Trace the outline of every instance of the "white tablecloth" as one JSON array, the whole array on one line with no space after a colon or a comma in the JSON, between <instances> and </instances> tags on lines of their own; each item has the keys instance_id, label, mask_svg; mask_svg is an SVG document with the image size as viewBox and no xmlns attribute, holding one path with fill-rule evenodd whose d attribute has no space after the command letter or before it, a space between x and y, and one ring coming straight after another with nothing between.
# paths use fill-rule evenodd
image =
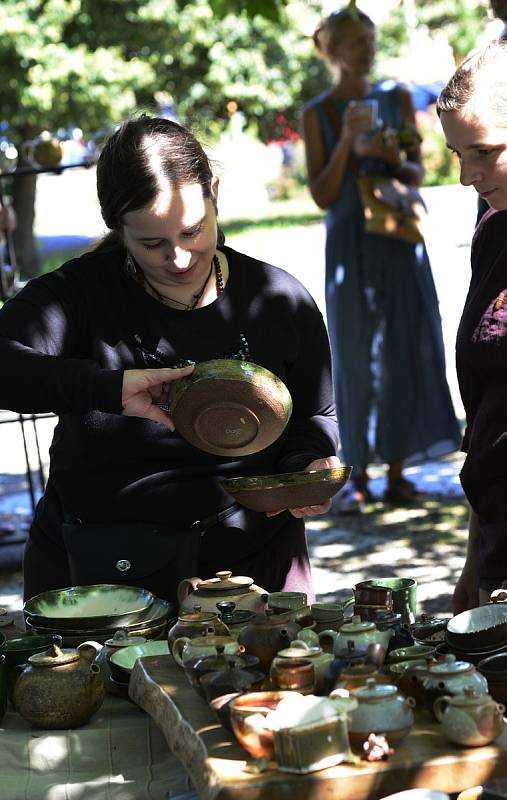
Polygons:
<instances>
[{"instance_id":1,"label":"white tablecloth","mask_svg":"<svg viewBox=\"0 0 507 800\"><path fill-rule=\"evenodd\" d=\"M46 731L34 728L13 711L9 710L0 724L0 800L168 800L191 790L188 778L179 761L172 755L162 734L150 717L129 701L107 695L102 707L85 726L72 730Z\"/></svg>"}]
</instances>

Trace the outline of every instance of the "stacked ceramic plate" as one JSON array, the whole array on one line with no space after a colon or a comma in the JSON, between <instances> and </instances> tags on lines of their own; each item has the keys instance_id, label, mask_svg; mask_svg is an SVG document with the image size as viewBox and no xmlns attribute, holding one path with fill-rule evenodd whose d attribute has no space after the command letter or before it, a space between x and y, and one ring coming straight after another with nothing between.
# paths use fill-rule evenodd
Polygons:
<instances>
[{"instance_id":1,"label":"stacked ceramic plate","mask_svg":"<svg viewBox=\"0 0 507 800\"><path fill-rule=\"evenodd\" d=\"M461 613L451 619L448 623L445 635L445 642L452 653L459 659L476 664L483 659L507 650L507 603L491 603Z\"/></svg>"},{"instance_id":2,"label":"stacked ceramic plate","mask_svg":"<svg viewBox=\"0 0 507 800\"><path fill-rule=\"evenodd\" d=\"M142 588L111 584L100 584L89 586L77 586L46 592L33 597L24 604L25 625L28 632L40 634L57 633L62 636L63 646L74 647L86 640L93 640L102 643L113 635L116 630L123 629L131 636L142 636L147 639L154 639L164 634L168 620L173 611L171 604Z\"/></svg>"}]
</instances>

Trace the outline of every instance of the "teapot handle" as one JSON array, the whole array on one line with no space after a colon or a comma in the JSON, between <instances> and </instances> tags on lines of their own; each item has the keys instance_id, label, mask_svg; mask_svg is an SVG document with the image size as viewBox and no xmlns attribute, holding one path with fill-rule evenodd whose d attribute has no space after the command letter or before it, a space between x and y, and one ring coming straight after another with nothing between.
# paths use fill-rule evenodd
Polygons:
<instances>
[{"instance_id":1,"label":"teapot handle","mask_svg":"<svg viewBox=\"0 0 507 800\"><path fill-rule=\"evenodd\" d=\"M183 579L179 584L177 590L177 595L178 603L181 605L188 595L196 590L199 584L202 583L202 579L198 577L194 576L189 578Z\"/></svg>"},{"instance_id":2,"label":"teapot handle","mask_svg":"<svg viewBox=\"0 0 507 800\"><path fill-rule=\"evenodd\" d=\"M338 634L337 630L328 629L323 631L319 632L318 636L319 640L319 643L323 644L330 639L332 640L331 643L333 646L335 641Z\"/></svg>"},{"instance_id":3,"label":"teapot handle","mask_svg":"<svg viewBox=\"0 0 507 800\"><path fill-rule=\"evenodd\" d=\"M182 657L183 650L186 644L190 641L190 637L180 637L175 640L172 647L172 653L174 658L176 662L179 666L184 667L184 663Z\"/></svg>"},{"instance_id":4,"label":"teapot handle","mask_svg":"<svg viewBox=\"0 0 507 800\"><path fill-rule=\"evenodd\" d=\"M439 697L434 701L433 708L434 713L436 718L438 722L441 722L446 708L447 708L450 697L448 695Z\"/></svg>"}]
</instances>

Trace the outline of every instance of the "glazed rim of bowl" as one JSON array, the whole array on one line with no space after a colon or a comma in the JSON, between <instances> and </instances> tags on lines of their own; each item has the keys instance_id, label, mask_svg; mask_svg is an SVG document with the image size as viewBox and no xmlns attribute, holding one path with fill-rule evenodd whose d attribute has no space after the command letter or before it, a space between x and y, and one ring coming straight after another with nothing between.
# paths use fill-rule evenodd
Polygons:
<instances>
[{"instance_id":1,"label":"glazed rim of bowl","mask_svg":"<svg viewBox=\"0 0 507 800\"><path fill-rule=\"evenodd\" d=\"M486 644L500 643L507 640L507 604L501 603L491 603L462 612L451 619L448 623L446 633L447 642L463 649L469 647L477 649Z\"/></svg>"},{"instance_id":2,"label":"glazed rim of bowl","mask_svg":"<svg viewBox=\"0 0 507 800\"><path fill-rule=\"evenodd\" d=\"M301 471L285 473L246 477L237 477L224 480L220 482L224 489L238 490L261 490L279 488L285 488L286 486L304 484L323 481L341 481L345 475L349 477L352 471L352 467L347 466L338 467L307 471Z\"/></svg>"},{"instance_id":3,"label":"glazed rim of bowl","mask_svg":"<svg viewBox=\"0 0 507 800\"><path fill-rule=\"evenodd\" d=\"M112 584L96 584L84 586L73 586L41 593L26 601L23 608L25 615L29 615L32 620L46 619L57 620L61 623L65 622L65 627L70 627L69 623L78 619L82 623L84 619L89 620L120 618L146 612L155 599L153 594L147 590L132 586Z\"/></svg>"}]
</instances>

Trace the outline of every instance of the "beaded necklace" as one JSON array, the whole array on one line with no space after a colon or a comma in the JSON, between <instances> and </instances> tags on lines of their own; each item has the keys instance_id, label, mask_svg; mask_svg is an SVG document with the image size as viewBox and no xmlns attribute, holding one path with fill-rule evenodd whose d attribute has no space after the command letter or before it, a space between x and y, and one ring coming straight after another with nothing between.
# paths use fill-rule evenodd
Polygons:
<instances>
[{"instance_id":1,"label":"beaded necklace","mask_svg":"<svg viewBox=\"0 0 507 800\"><path fill-rule=\"evenodd\" d=\"M198 292L192 295L192 300L190 304L184 303L176 299L162 296L147 278L141 268L129 253L127 256L126 269L127 273L133 276L142 285L149 288L154 297L169 308L172 303L182 307L183 310L190 311L194 310L204 294L214 268L215 274L216 288L217 298L224 292L224 284L223 277L219 260L216 254L213 257L208 274L202 286Z\"/></svg>"}]
</instances>

